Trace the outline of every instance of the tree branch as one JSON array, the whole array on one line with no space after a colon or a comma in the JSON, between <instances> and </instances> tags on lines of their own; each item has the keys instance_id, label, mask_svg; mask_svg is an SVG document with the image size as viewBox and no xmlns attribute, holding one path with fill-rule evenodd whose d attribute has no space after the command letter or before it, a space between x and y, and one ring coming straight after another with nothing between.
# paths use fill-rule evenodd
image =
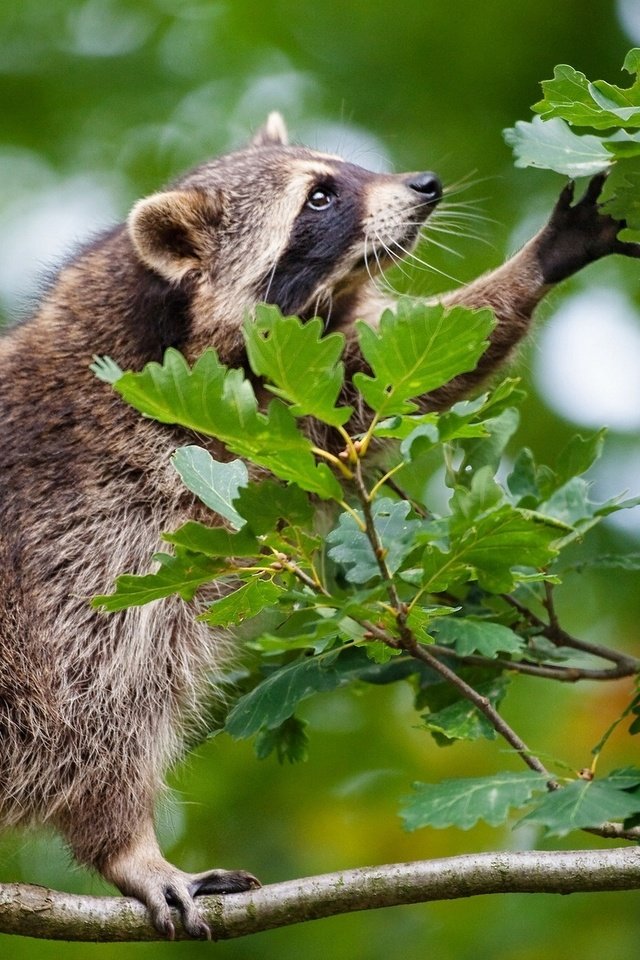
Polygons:
<instances>
[{"instance_id":1,"label":"tree branch","mask_svg":"<svg viewBox=\"0 0 640 960\"><path fill-rule=\"evenodd\" d=\"M581 640L573 636L559 626L555 612L553 612L553 622L546 623L531 610L511 595L503 593L502 598L519 612L524 619L539 630L542 635L558 646L565 646L617 664L630 674L638 672L640 668L640 660L611 648ZM549 610L550 601L544 606Z\"/></svg>"},{"instance_id":2,"label":"tree branch","mask_svg":"<svg viewBox=\"0 0 640 960\"><path fill-rule=\"evenodd\" d=\"M435 655L448 657L466 665L474 666L491 667L569 683L575 683L582 680L607 681L616 680L635 675L638 671L635 664L618 663L615 667L608 669L596 669L558 665L551 665L547 663L535 663L526 660L518 661L498 657L490 658L479 655L464 655L459 653L452 647L447 647L435 644L430 644L429 649Z\"/></svg>"},{"instance_id":3,"label":"tree branch","mask_svg":"<svg viewBox=\"0 0 640 960\"><path fill-rule=\"evenodd\" d=\"M214 939L230 939L301 922L356 911L439 900L449 900L494 893L570 893L640 889L640 849L629 847L603 850L488 853L356 869L270 885L254 891L222 897L201 898ZM55 940L116 942L157 941L162 938L149 922L143 905L130 898L75 896L31 885L0 884L0 932ZM187 938L176 917L176 939Z\"/></svg>"}]
</instances>

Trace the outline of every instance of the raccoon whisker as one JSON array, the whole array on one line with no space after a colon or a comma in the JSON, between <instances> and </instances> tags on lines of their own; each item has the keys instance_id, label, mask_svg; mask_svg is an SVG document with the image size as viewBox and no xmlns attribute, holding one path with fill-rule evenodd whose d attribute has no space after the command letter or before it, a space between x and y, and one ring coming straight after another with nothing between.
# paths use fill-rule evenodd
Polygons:
<instances>
[{"instance_id":1,"label":"raccoon whisker","mask_svg":"<svg viewBox=\"0 0 640 960\"><path fill-rule=\"evenodd\" d=\"M406 259L414 262L419 265L448 279L458 284L462 283L463 281L444 271L416 255L413 251L408 250L396 241L395 244L403 253Z\"/></svg>"},{"instance_id":2,"label":"raccoon whisker","mask_svg":"<svg viewBox=\"0 0 640 960\"><path fill-rule=\"evenodd\" d=\"M467 224L450 224L445 221L437 224L432 224L425 230L421 230L421 236L431 232L444 235L447 235L461 239L468 239L491 245L491 243L481 232L471 229Z\"/></svg>"},{"instance_id":3,"label":"raccoon whisker","mask_svg":"<svg viewBox=\"0 0 640 960\"><path fill-rule=\"evenodd\" d=\"M389 279L384 272L385 268L380 259L378 251L375 244L372 244L372 250L378 269L378 273L376 279L376 286L382 291L386 291L392 295L396 295L397 291ZM396 265L396 258L389 254L392 265ZM386 251L385 245L378 236L378 241Z\"/></svg>"},{"instance_id":4,"label":"raccoon whisker","mask_svg":"<svg viewBox=\"0 0 640 960\"><path fill-rule=\"evenodd\" d=\"M450 229L442 225L436 225L432 224L420 232L420 237L427 240L431 239L431 233L438 233L448 235L460 239L467 239L493 247L493 244L484 237L474 232L457 228Z\"/></svg>"},{"instance_id":5,"label":"raccoon whisker","mask_svg":"<svg viewBox=\"0 0 640 960\"><path fill-rule=\"evenodd\" d=\"M448 197L452 195L457 195L477 186L482 183L486 183L495 178L491 177L474 177L476 171L472 171L470 174L463 177L451 184L445 186L443 190L444 197Z\"/></svg>"},{"instance_id":6,"label":"raccoon whisker","mask_svg":"<svg viewBox=\"0 0 640 960\"><path fill-rule=\"evenodd\" d=\"M365 235L364 248L364 256L363 260L366 271L371 281L380 289L385 289L389 292L395 292L390 283L384 274L384 268L379 257L375 242L369 237ZM371 270L371 259L375 260L377 269L375 273ZM376 241L380 242L380 237L376 234ZM367 251L367 244L370 244L370 251Z\"/></svg>"},{"instance_id":7,"label":"raccoon whisker","mask_svg":"<svg viewBox=\"0 0 640 960\"><path fill-rule=\"evenodd\" d=\"M407 250L395 240L391 240L391 246L384 241L382 237L378 234L378 239L383 249L396 268L408 279L410 279L410 275L403 265L406 259ZM391 248L396 245L402 252L402 256L400 256Z\"/></svg>"},{"instance_id":8,"label":"raccoon whisker","mask_svg":"<svg viewBox=\"0 0 640 960\"><path fill-rule=\"evenodd\" d=\"M446 199L438 206L434 212L439 212L445 209L466 209L475 210L479 208L483 209L480 205L486 202L491 198L488 197L480 197L462 201Z\"/></svg>"},{"instance_id":9,"label":"raccoon whisker","mask_svg":"<svg viewBox=\"0 0 640 960\"><path fill-rule=\"evenodd\" d=\"M472 239L482 243L485 240L481 234L469 228L465 225L460 225L443 223L438 225L432 224L426 229L420 231L420 236L424 236L431 233L446 235L462 239Z\"/></svg>"},{"instance_id":10,"label":"raccoon whisker","mask_svg":"<svg viewBox=\"0 0 640 960\"><path fill-rule=\"evenodd\" d=\"M275 261L269 275L265 292L263 298L264 301L267 302L276 271L277 267L277 261Z\"/></svg>"},{"instance_id":11,"label":"raccoon whisker","mask_svg":"<svg viewBox=\"0 0 640 960\"><path fill-rule=\"evenodd\" d=\"M325 332L329 327L332 313L333 309L333 293L330 291L328 295L328 303L326 312L325 323Z\"/></svg>"},{"instance_id":12,"label":"raccoon whisker","mask_svg":"<svg viewBox=\"0 0 640 960\"><path fill-rule=\"evenodd\" d=\"M330 324L333 307L333 291L329 289L318 294L314 308L314 315L324 319L324 329L326 333Z\"/></svg>"},{"instance_id":13,"label":"raccoon whisker","mask_svg":"<svg viewBox=\"0 0 640 960\"><path fill-rule=\"evenodd\" d=\"M444 211L441 217L433 218L428 222L431 224L435 223L439 224L443 223L450 226L458 225L466 226L467 224L484 228L483 225L491 222L490 218L486 218L480 215L468 214Z\"/></svg>"},{"instance_id":14,"label":"raccoon whisker","mask_svg":"<svg viewBox=\"0 0 640 960\"><path fill-rule=\"evenodd\" d=\"M437 240L426 231L421 234L421 240L437 247L454 256L464 259L464 254L457 250ZM444 231L448 233L452 231Z\"/></svg>"},{"instance_id":15,"label":"raccoon whisker","mask_svg":"<svg viewBox=\"0 0 640 960\"><path fill-rule=\"evenodd\" d=\"M364 241L364 255L363 260L366 271L369 278L376 285L379 278L375 277L371 270L370 263L370 255L367 250L367 246L369 241L369 237L365 234Z\"/></svg>"},{"instance_id":16,"label":"raccoon whisker","mask_svg":"<svg viewBox=\"0 0 640 960\"><path fill-rule=\"evenodd\" d=\"M404 275L408 277L406 271L402 269L402 258L397 255L382 238L380 234L376 234L377 241L384 251L387 258L391 261L390 265L386 265L380 260L379 252L374 243L373 251L379 272L374 281L377 288L380 292L389 294L396 298L399 294L398 289L389 278L385 271L390 267L397 267Z\"/></svg>"},{"instance_id":17,"label":"raccoon whisker","mask_svg":"<svg viewBox=\"0 0 640 960\"><path fill-rule=\"evenodd\" d=\"M486 216L479 212L474 210L459 210L454 208L444 207L432 215L429 222L452 221L468 221L482 223L497 223L494 219Z\"/></svg>"}]
</instances>

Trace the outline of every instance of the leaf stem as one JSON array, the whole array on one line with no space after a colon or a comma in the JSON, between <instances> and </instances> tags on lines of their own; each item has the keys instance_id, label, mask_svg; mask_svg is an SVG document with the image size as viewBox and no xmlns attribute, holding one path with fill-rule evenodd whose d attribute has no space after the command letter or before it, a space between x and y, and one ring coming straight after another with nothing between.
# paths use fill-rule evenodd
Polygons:
<instances>
[{"instance_id":1,"label":"leaf stem","mask_svg":"<svg viewBox=\"0 0 640 960\"><path fill-rule=\"evenodd\" d=\"M379 489L386 484L393 475L405 466L405 464L401 462L386 473L379 479L368 494L370 500L374 499Z\"/></svg>"},{"instance_id":2,"label":"leaf stem","mask_svg":"<svg viewBox=\"0 0 640 960\"><path fill-rule=\"evenodd\" d=\"M373 436L373 433L380 420L380 413L375 412L370 424L360 442L360 446L358 451L360 459L366 455Z\"/></svg>"},{"instance_id":3,"label":"leaf stem","mask_svg":"<svg viewBox=\"0 0 640 960\"><path fill-rule=\"evenodd\" d=\"M345 442L345 446L348 456L350 462L355 463L358 458L358 453L356 450L353 439L345 428L341 424L336 428Z\"/></svg>"},{"instance_id":4,"label":"leaf stem","mask_svg":"<svg viewBox=\"0 0 640 960\"><path fill-rule=\"evenodd\" d=\"M366 532L366 524L360 517L357 513L349 504L344 501L340 501L340 505L354 520L359 528L362 532Z\"/></svg>"},{"instance_id":5,"label":"leaf stem","mask_svg":"<svg viewBox=\"0 0 640 960\"><path fill-rule=\"evenodd\" d=\"M312 451L315 455L323 458L339 469L342 474L345 478L350 480L353 479L353 472L347 467L343 461L333 454L317 446L313 446Z\"/></svg>"},{"instance_id":6,"label":"leaf stem","mask_svg":"<svg viewBox=\"0 0 640 960\"><path fill-rule=\"evenodd\" d=\"M373 551L383 581L393 608L400 636L404 642L411 643L413 636L406 623L407 609L405 604L401 603L393 577L386 563L385 556L385 550L376 530L371 505L371 495L367 490L362 474L362 467L360 461L356 465L354 480L358 497L362 507L365 525L365 531Z\"/></svg>"}]
</instances>

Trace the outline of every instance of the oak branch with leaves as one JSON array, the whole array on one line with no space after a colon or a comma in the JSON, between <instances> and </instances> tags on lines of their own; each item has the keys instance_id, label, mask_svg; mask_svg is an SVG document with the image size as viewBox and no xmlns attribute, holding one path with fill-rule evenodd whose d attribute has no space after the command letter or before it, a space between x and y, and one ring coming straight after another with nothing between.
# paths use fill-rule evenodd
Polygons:
<instances>
[{"instance_id":1,"label":"oak branch with leaves","mask_svg":"<svg viewBox=\"0 0 640 960\"><path fill-rule=\"evenodd\" d=\"M163 365L149 364L142 373L123 373L109 361L97 361L96 372L143 414L223 440L230 451L244 457L227 463L216 461L205 447L192 445L178 450L173 463L187 486L228 523L226 528L191 521L165 537L173 552L156 555L157 572L119 577L114 594L96 598L94 603L111 612L177 593L188 600L210 579L226 585L226 594L200 615L213 627L230 627L259 617L260 629L250 645L262 655L224 723L226 732L237 738L256 737L257 755L299 760L306 754L306 732L295 712L302 699L358 681L372 684L411 681L424 728L440 742L503 737L526 769L500 771L486 777L417 784L401 810L407 828L457 826L466 830L481 819L495 826L506 821L513 809L526 808L525 819L541 824L549 835L561 836L576 828L634 840L640 835L640 767L595 774L596 763L612 730L604 732L588 768L572 775L537 756L500 714L500 703L519 674L571 683L584 679L608 681L637 676L640 663L629 655L573 637L559 623L553 600L567 546L576 544L607 515L638 503L638 499L593 503L583 475L600 453L604 432L572 440L553 468L536 464L530 450L520 451L503 486L495 479L505 447L517 427L520 393L516 379L443 412L419 413L413 400L473 367L484 350L493 321L491 312L405 304L394 314L383 315L378 331L359 325L360 346L372 372L355 376L355 385L371 414L367 430L356 438L343 428L352 411L337 405L343 384L341 334L322 335L321 321L283 317L275 307L260 306L244 329L250 365L275 395L263 413L244 372L225 368L211 350L190 367L176 351L168 351ZM447 513L435 513L420 477L425 458L441 460L450 494ZM303 416L318 421L317 435L337 433L324 448L314 444L295 422ZM316 500L328 501L333 511L332 529L321 537L316 525ZM630 717L632 734L640 728L640 696L635 691L619 723ZM251 479L246 462L268 469L275 479ZM385 439L384 462L378 449Z\"/></svg>"}]
</instances>

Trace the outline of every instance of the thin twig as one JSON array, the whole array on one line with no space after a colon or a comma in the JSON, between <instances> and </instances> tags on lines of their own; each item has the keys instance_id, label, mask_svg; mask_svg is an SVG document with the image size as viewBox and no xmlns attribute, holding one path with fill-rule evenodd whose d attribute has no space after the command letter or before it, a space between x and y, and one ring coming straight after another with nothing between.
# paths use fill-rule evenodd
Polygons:
<instances>
[{"instance_id":1,"label":"thin twig","mask_svg":"<svg viewBox=\"0 0 640 960\"><path fill-rule=\"evenodd\" d=\"M411 644L413 640L412 633L407 627L405 609L399 598L394 579L386 563L384 547L380 540L374 522L371 504L371 498L363 479L360 460L356 466L354 480L356 491L362 507L366 533L373 551L382 579L385 583L388 595L395 613L400 637L403 643Z\"/></svg>"},{"instance_id":2,"label":"thin twig","mask_svg":"<svg viewBox=\"0 0 640 960\"><path fill-rule=\"evenodd\" d=\"M611 648L581 640L573 636L566 631L556 622L555 626L544 621L525 605L509 594L502 594L502 599L518 611L527 622L538 629L541 634L558 646L565 646L620 665L630 669L631 673L640 671L640 660Z\"/></svg>"},{"instance_id":3,"label":"thin twig","mask_svg":"<svg viewBox=\"0 0 640 960\"><path fill-rule=\"evenodd\" d=\"M412 631L407 624L405 605L400 601L394 580L384 559L385 553L374 523L371 505L371 499L363 480L361 464L357 463L354 480L363 511L367 535L373 550L384 582L395 613L399 639L387 637L386 643L395 649L399 647L405 650L413 657L422 661L450 683L486 717L494 728L518 754L527 766L548 778L549 789L555 789L557 785L543 764L529 749L519 736L501 716L486 697L481 695L417 641Z\"/></svg>"},{"instance_id":4,"label":"thin twig","mask_svg":"<svg viewBox=\"0 0 640 960\"><path fill-rule=\"evenodd\" d=\"M553 590L553 585L545 580L544 585L545 597L543 602L549 618L549 627L555 632L561 629L559 623L554 601Z\"/></svg>"},{"instance_id":5,"label":"thin twig","mask_svg":"<svg viewBox=\"0 0 640 960\"><path fill-rule=\"evenodd\" d=\"M284 569L291 573L304 584L315 592L327 596L331 595L324 587L321 582L315 580L304 571L292 560L285 554L279 551L274 551L277 559L275 563L271 564L271 569L277 569L278 564Z\"/></svg>"},{"instance_id":6,"label":"thin twig","mask_svg":"<svg viewBox=\"0 0 640 960\"><path fill-rule=\"evenodd\" d=\"M486 717L494 728L513 748L525 763L533 770L542 774L548 778L552 789L558 785L552 780L551 775L539 759L535 756L518 735L507 723L493 706L488 699L480 694L453 671L439 660L424 646L419 644L414 640L412 649L405 648L411 655L420 660L448 681Z\"/></svg>"},{"instance_id":7,"label":"thin twig","mask_svg":"<svg viewBox=\"0 0 640 960\"><path fill-rule=\"evenodd\" d=\"M518 661L501 658L488 658L478 655L462 655L452 648L434 644L429 647L430 651L436 655L450 657L463 664L471 666L493 667L538 677L556 680L562 682L574 683L582 680L607 681L622 679L636 674L636 668L632 665L619 664L611 669L595 669L533 663L527 660Z\"/></svg>"}]
</instances>

